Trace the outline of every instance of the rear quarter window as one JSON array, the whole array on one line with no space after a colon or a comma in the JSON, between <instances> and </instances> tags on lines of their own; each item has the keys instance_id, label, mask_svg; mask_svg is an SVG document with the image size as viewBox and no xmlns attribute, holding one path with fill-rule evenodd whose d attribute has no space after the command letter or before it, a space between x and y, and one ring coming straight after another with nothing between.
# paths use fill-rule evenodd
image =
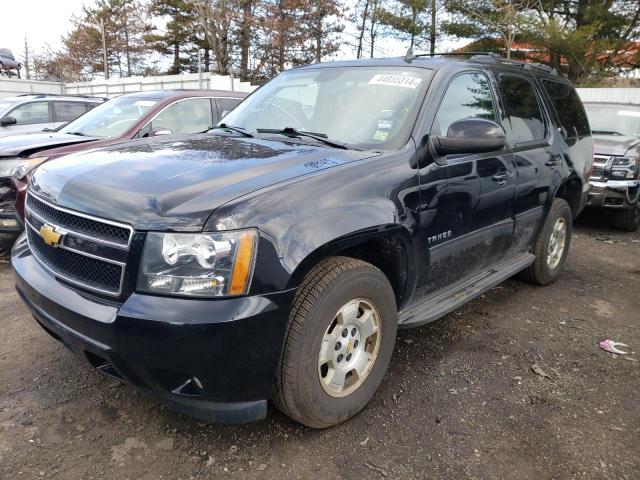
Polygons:
<instances>
[{"instance_id":1,"label":"rear quarter window","mask_svg":"<svg viewBox=\"0 0 640 480\"><path fill-rule=\"evenodd\" d=\"M590 135L590 129L587 117L581 101L576 91L571 85L543 78L542 83L550 99L561 127L564 137L568 139L586 136Z\"/></svg>"}]
</instances>

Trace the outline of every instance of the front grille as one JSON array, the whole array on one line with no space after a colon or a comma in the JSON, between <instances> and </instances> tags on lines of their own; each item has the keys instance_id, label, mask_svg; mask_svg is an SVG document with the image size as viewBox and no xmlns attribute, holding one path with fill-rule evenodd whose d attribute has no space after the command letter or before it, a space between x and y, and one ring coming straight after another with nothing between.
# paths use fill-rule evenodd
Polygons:
<instances>
[{"instance_id":1,"label":"front grille","mask_svg":"<svg viewBox=\"0 0 640 480\"><path fill-rule=\"evenodd\" d=\"M79 233L111 242L124 246L128 245L131 233L131 229L95 220L60 209L42 201L31 194L27 200L27 208L36 216L47 222L53 223L63 228L73 230Z\"/></svg>"},{"instance_id":2,"label":"front grille","mask_svg":"<svg viewBox=\"0 0 640 480\"><path fill-rule=\"evenodd\" d=\"M61 280L82 288L113 296L119 296L122 292L126 258L128 254L129 242L133 231L131 227L59 207L41 199L27 192L25 221L28 243L33 255L44 267ZM51 242L50 236L57 233L59 238L52 240L58 244L54 245L45 243L43 235Z\"/></svg>"},{"instance_id":3,"label":"front grille","mask_svg":"<svg viewBox=\"0 0 640 480\"><path fill-rule=\"evenodd\" d=\"M105 262L67 250L46 245L40 236L32 228L28 228L27 232L30 249L42 263L61 277L73 283L88 287L95 290L99 290L114 294L119 292L123 266Z\"/></svg>"}]
</instances>

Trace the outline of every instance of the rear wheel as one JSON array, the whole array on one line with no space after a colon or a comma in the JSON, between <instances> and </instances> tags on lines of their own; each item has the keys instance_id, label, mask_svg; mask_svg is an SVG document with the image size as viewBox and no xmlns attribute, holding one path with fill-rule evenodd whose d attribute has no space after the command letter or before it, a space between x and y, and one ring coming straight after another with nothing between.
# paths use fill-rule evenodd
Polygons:
<instances>
[{"instance_id":1,"label":"rear wheel","mask_svg":"<svg viewBox=\"0 0 640 480\"><path fill-rule=\"evenodd\" d=\"M296 295L290 315L284 348L278 372L272 400L278 409L300 423L315 428L324 428L341 422L356 414L366 405L380 385L394 349L397 326L397 316L394 292L388 280L380 270L368 263L347 257L332 257L316 265L306 276Z\"/></svg>"},{"instance_id":2,"label":"rear wheel","mask_svg":"<svg viewBox=\"0 0 640 480\"><path fill-rule=\"evenodd\" d=\"M640 224L640 205L636 204L635 208L631 208L631 209L613 212L612 222L614 227L621 230L628 231L635 231L639 228Z\"/></svg>"},{"instance_id":3,"label":"rear wheel","mask_svg":"<svg viewBox=\"0 0 640 480\"><path fill-rule=\"evenodd\" d=\"M566 201L557 197L553 202L549 213L531 252L536 256L533 263L519 275L528 281L542 285L546 285L554 282L562 270L569 250L572 232L572 212Z\"/></svg>"}]
</instances>

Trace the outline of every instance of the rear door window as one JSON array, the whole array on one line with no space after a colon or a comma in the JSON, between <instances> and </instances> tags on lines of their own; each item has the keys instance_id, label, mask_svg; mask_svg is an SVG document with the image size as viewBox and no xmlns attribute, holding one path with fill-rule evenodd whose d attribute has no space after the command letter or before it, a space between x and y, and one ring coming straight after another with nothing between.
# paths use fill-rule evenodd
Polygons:
<instances>
[{"instance_id":1,"label":"rear door window","mask_svg":"<svg viewBox=\"0 0 640 480\"><path fill-rule=\"evenodd\" d=\"M581 101L576 91L571 85L543 78L542 83L550 99L558 118L563 135L566 139L581 137L590 135L590 129L588 120Z\"/></svg>"},{"instance_id":2,"label":"rear door window","mask_svg":"<svg viewBox=\"0 0 640 480\"><path fill-rule=\"evenodd\" d=\"M54 112L55 118L55 122L68 122L78 117L86 112L86 105L82 102L53 102Z\"/></svg>"},{"instance_id":3,"label":"rear door window","mask_svg":"<svg viewBox=\"0 0 640 480\"><path fill-rule=\"evenodd\" d=\"M216 98L217 105L219 114L221 119L228 113L239 104L242 99L234 98Z\"/></svg>"},{"instance_id":4,"label":"rear door window","mask_svg":"<svg viewBox=\"0 0 640 480\"><path fill-rule=\"evenodd\" d=\"M432 135L446 136L450 125L457 121L472 118L481 118L496 121L496 116L492 94L488 79L484 74L477 72L472 73L464 73L457 76L450 83L440 105L431 130Z\"/></svg>"},{"instance_id":5,"label":"rear door window","mask_svg":"<svg viewBox=\"0 0 640 480\"><path fill-rule=\"evenodd\" d=\"M532 83L525 78L512 75L501 75L499 78L499 92L504 104L505 114L510 125L515 145L543 140L546 136L546 129L544 117L541 110L537 94Z\"/></svg>"},{"instance_id":6,"label":"rear door window","mask_svg":"<svg viewBox=\"0 0 640 480\"><path fill-rule=\"evenodd\" d=\"M41 102L33 102L21 105L10 112L9 115L15 118L18 125L41 124L50 122L49 117L49 104L46 100Z\"/></svg>"}]
</instances>

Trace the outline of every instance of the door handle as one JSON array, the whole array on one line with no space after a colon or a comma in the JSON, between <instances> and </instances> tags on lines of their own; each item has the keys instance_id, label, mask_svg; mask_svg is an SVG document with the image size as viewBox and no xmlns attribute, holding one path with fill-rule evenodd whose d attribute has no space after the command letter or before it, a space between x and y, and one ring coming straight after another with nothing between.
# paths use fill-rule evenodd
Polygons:
<instances>
[{"instance_id":1,"label":"door handle","mask_svg":"<svg viewBox=\"0 0 640 480\"><path fill-rule=\"evenodd\" d=\"M560 161L560 159L558 156L554 156L554 157L550 159L545 162L545 166L551 167L559 165Z\"/></svg>"},{"instance_id":2,"label":"door handle","mask_svg":"<svg viewBox=\"0 0 640 480\"><path fill-rule=\"evenodd\" d=\"M512 176L510 172L506 171L503 171L496 174L492 177L492 180L496 181L500 185L505 185L507 180L508 179Z\"/></svg>"}]
</instances>

